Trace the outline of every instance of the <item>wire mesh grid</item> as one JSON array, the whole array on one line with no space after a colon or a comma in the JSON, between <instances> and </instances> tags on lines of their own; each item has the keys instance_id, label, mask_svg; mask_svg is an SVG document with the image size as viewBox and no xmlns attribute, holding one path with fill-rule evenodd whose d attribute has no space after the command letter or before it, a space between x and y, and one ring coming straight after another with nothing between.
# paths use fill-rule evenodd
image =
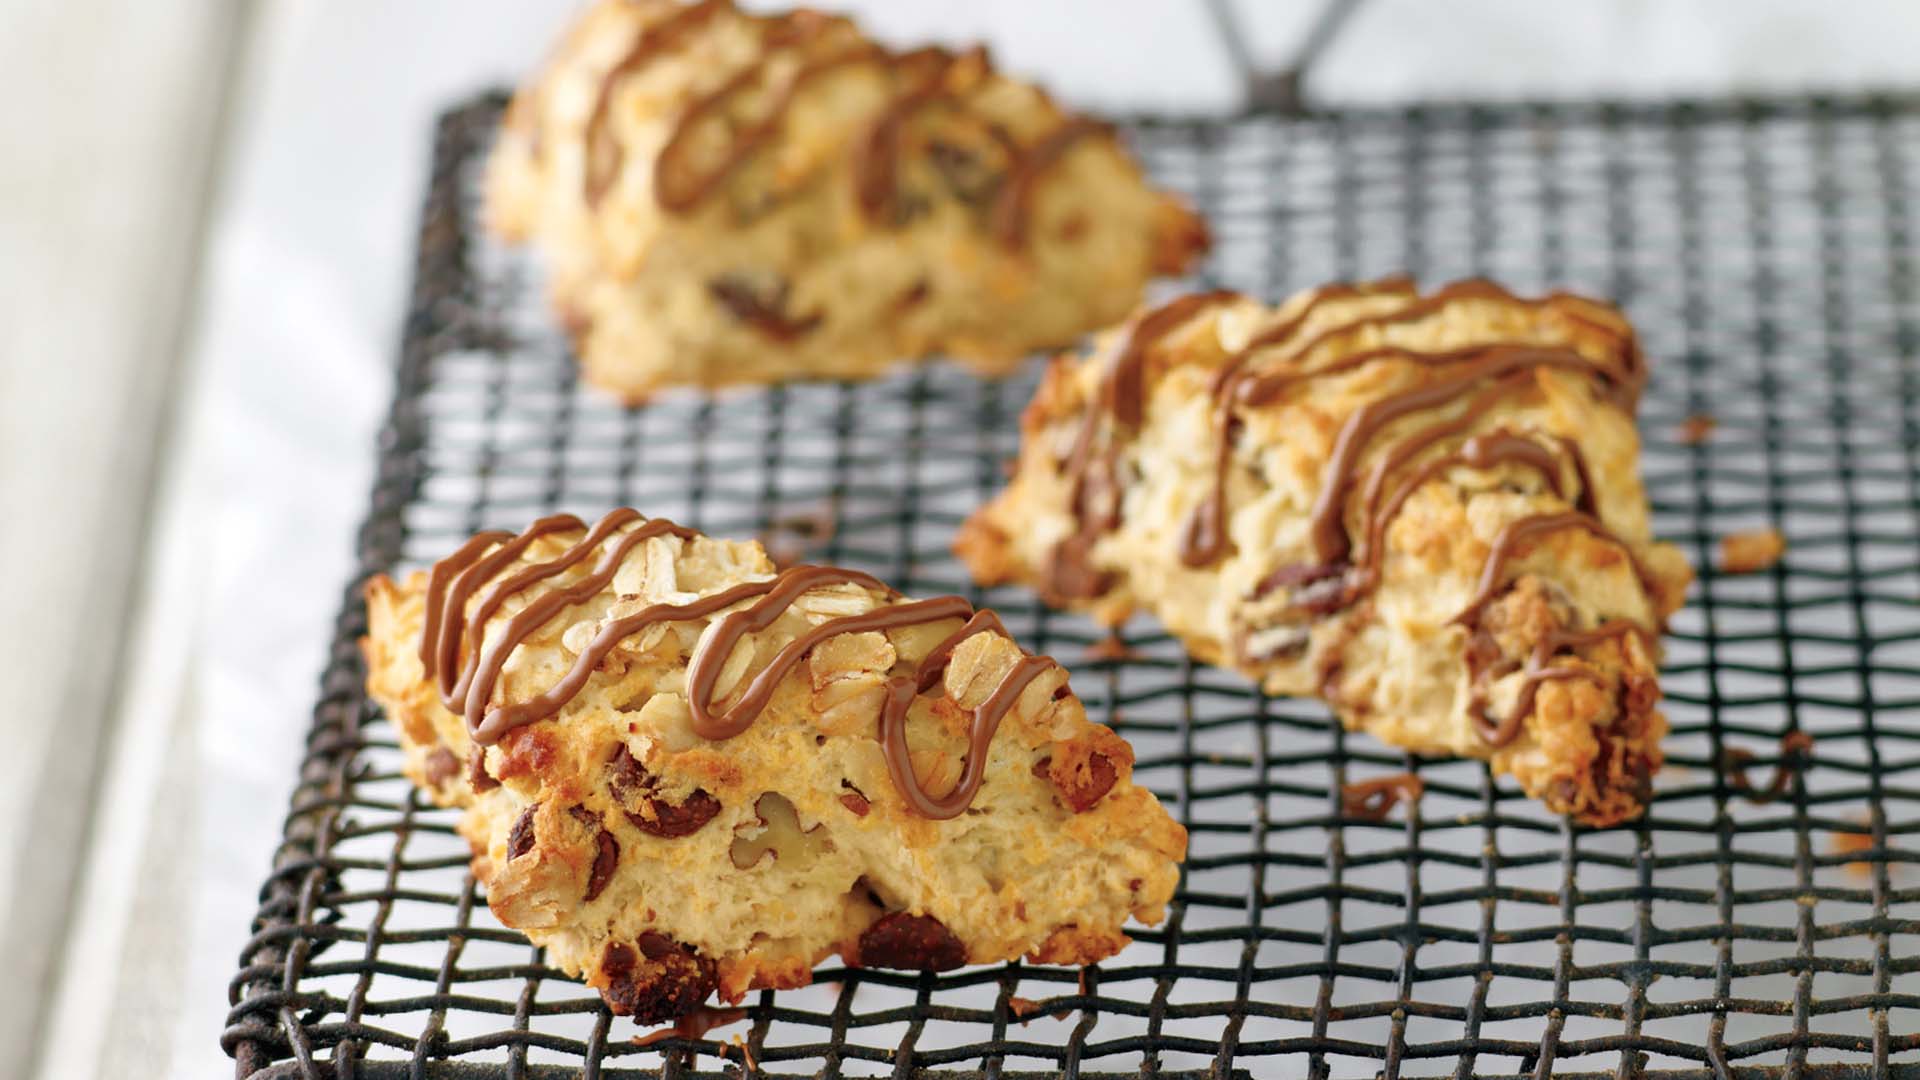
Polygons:
<instances>
[{"instance_id":1,"label":"wire mesh grid","mask_svg":"<svg viewBox=\"0 0 1920 1080\"><path fill-rule=\"evenodd\" d=\"M1125 655L1094 647L1104 634L1013 589L975 590L947 551L955 526L1000 483L1038 367L996 384L938 363L864 385L803 384L621 408L582 388L525 256L499 248L476 227L478 172L502 101L488 96L441 121L398 382L359 553L362 573L423 565L481 527L515 527L544 512L631 505L727 536L759 536L883 576L910 593L959 592L998 609L1024 645L1065 662L1089 711L1135 743L1136 774L1192 832L1184 881L1168 921L1098 968L978 967L939 976L823 968L811 988L750 996L746 1018L703 1039L651 1042L490 917L448 813L428 805L399 773L394 735L361 693L359 582L347 593L287 828L237 975L225 1044L243 1076L471 1078L635 1075L1858 1076L1920 1076L1920 537L1920 100L1801 101L1697 106L1445 108L1132 122L1128 130L1153 175L1192 196L1217 233L1205 279L1274 298L1321 281L1409 269L1429 283L1479 273L1525 288L1564 286L1618 298L1641 329L1656 372L1640 416L1656 530L1688 551L1701 578L1667 640L1668 760L1645 820L1605 832L1569 826L1471 762L1415 759L1343 730L1317 702L1264 699L1238 676L1196 666L1144 619L1124 628ZM1342 784L1405 770L1424 780L1425 796L1381 824L1342 814ZM1715 573L1718 537L1765 526L1787 537L1785 560L1760 574ZM1750 752L1751 792L1719 764ZM1679 433L1695 415L1718 424L1704 442Z\"/></svg>"}]
</instances>

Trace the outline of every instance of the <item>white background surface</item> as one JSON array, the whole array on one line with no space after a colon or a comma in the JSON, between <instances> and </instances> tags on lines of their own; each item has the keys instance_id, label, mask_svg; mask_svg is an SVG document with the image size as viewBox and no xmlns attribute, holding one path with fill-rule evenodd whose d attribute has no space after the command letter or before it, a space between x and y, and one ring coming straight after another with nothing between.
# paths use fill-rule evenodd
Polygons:
<instances>
[{"instance_id":1,"label":"white background surface","mask_svg":"<svg viewBox=\"0 0 1920 1080\"><path fill-rule=\"evenodd\" d=\"M434 113L446 103L529 70L572 4L478 1L184 3L198 18L106 21L80 9L5 0L7 59L49 54L44 42L98 33L177 71L214 70L230 36L240 40L224 106L190 78L151 78L129 111L73 82L85 77L130 86L128 61L95 53L81 71L28 68L62 86L59 115L95 134L100 152L49 165L38 153L40 137L88 145L58 124L5 142L9 182L31 158L51 195L32 206L41 242L28 246L21 210L7 214L5 295L21 311L0 341L0 453L0 506L16 514L27 496L57 498L74 461L18 469L28 452L60 438L86 445L132 438L122 421L95 411L62 427L56 386L72 390L77 372L28 361L70 347L74 312L100 300L99 274L49 275L53 263L74 257L62 214L103 219L58 197L62 178L94 174L138 192L197 164L215 170L204 239L131 221L103 231L96 256L128 276L132 298L104 305L104 357L172 352L174 338L151 327L186 325L186 375L177 398L147 408L173 425L151 521L118 523L148 541L132 608L94 616L132 622L128 654L115 673L118 701L60 985L52 987L40 1077L219 1076L233 1068L217 1045L229 978L272 854L370 477L374 433L387 398ZM1378 0L1360 10L1311 87L1325 101L1435 97L1636 95L1913 84L1920 79L1920 5L1880 2L1581 0L1550 5L1507 0L1438 4ZM1193 0L976 0L966 3L828 3L866 13L874 28L895 40L988 38L1005 68L1041 76L1065 98L1087 107L1221 110L1237 93L1203 6ZM1261 2L1253 43L1265 55L1282 54L1312 6ZM25 750L0 763L0 820L14 821L38 758ZM134 117L154 112L177 119L148 145L136 141ZM135 365L106 363L97 386L138 390ZM38 716L6 720L38 747L52 729ZM125 486L128 468L109 457L88 475ZM0 900L35 883L31 875L0 878ZM163 215L150 201L118 204L127 214ZM179 295L140 285L171 274ZM195 117L225 134L196 141ZM103 1017L102 1000L127 1003Z\"/></svg>"}]
</instances>

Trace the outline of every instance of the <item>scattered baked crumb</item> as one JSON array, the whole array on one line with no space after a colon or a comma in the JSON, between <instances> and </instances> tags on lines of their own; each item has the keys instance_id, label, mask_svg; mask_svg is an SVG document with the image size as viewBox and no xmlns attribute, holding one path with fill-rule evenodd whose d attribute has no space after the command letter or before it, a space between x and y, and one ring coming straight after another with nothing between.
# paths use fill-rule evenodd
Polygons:
<instances>
[{"instance_id":1,"label":"scattered baked crumb","mask_svg":"<svg viewBox=\"0 0 1920 1080\"><path fill-rule=\"evenodd\" d=\"M1014 996L1009 999L1009 1009L1014 1018L1020 1020L1024 1026L1028 1019L1040 1011L1040 1003L1022 997Z\"/></svg>"},{"instance_id":2,"label":"scattered baked crumb","mask_svg":"<svg viewBox=\"0 0 1920 1080\"><path fill-rule=\"evenodd\" d=\"M1873 839L1870 832L1836 831L1831 834L1831 851L1837 855L1844 855L1865 852L1873 846ZM1844 864L1847 871L1862 877L1870 876L1872 870L1872 863L1862 860L1854 860ZM1855 817L1866 828L1871 820L1866 814L1860 814Z\"/></svg>"},{"instance_id":3,"label":"scattered baked crumb","mask_svg":"<svg viewBox=\"0 0 1920 1080\"><path fill-rule=\"evenodd\" d=\"M1085 652L1088 659L1097 660L1128 660L1138 658L1138 653L1129 646L1117 632L1109 632L1107 635L1087 646Z\"/></svg>"},{"instance_id":4,"label":"scattered baked crumb","mask_svg":"<svg viewBox=\"0 0 1920 1080\"><path fill-rule=\"evenodd\" d=\"M1711 414L1694 414L1685 419L1678 427L1676 433L1679 440L1686 445L1699 445L1707 441L1717 426L1717 421Z\"/></svg>"},{"instance_id":5,"label":"scattered baked crumb","mask_svg":"<svg viewBox=\"0 0 1920 1080\"><path fill-rule=\"evenodd\" d=\"M1729 533L1720 539L1720 570L1724 573L1736 574L1756 572L1768 569L1778 563L1787 548L1785 538L1774 528Z\"/></svg>"}]
</instances>

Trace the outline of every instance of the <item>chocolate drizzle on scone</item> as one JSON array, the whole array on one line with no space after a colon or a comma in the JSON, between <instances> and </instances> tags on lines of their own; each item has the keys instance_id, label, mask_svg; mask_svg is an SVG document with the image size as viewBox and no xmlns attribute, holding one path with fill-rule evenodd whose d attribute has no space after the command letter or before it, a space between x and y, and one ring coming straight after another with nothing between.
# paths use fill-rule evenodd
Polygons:
<instances>
[{"instance_id":1,"label":"chocolate drizzle on scone","mask_svg":"<svg viewBox=\"0 0 1920 1080\"><path fill-rule=\"evenodd\" d=\"M732 10L731 0L701 0L643 28L627 52L607 73L601 81L586 129L585 142L587 153L584 196L589 205L597 205L611 185L619 170L623 155L621 148L607 131L614 91L621 83L673 49L680 39L719 13Z\"/></svg>"},{"instance_id":2,"label":"chocolate drizzle on scone","mask_svg":"<svg viewBox=\"0 0 1920 1080\"><path fill-rule=\"evenodd\" d=\"M1291 319L1258 334L1221 366L1210 384L1216 441L1211 486L1180 531L1178 558L1187 567L1207 567L1227 554L1225 487L1242 410L1273 405L1298 386L1380 361L1409 361L1440 370L1440 377L1368 402L1349 414L1339 428L1308 517L1312 562L1280 564L1252 590L1251 600L1288 589L1292 611L1316 619L1351 606L1378 584L1386 529L1414 492L1455 465L1485 470L1512 463L1535 471L1576 510L1527 517L1507 524L1491 546L1474 599L1453 621L1470 629L1504 582L1505 569L1526 540L1561 529L1582 529L1620 545L1650 589L1651 577L1628 545L1602 524L1586 463L1573 439L1503 430L1471 435L1416 467L1419 457L1464 435L1504 398L1527 392L1544 369L1591 376L1604 399L1631 413L1645 382L1644 363L1630 329L1594 312L1594 303L1562 292L1527 301L1486 280L1465 279L1418 299L1410 278L1396 276L1365 284L1339 283L1314 291ZM1048 594L1069 600L1095 598L1110 589L1113 577L1090 566L1093 545L1123 522L1120 452L1143 422L1147 353L1155 344L1209 309L1240 297L1219 291L1184 296L1137 318L1085 410L1064 468L1076 529L1055 547L1046 580ZM1332 342L1429 317L1457 300L1486 299L1557 311L1616 340L1616 362L1603 365L1573 349L1507 342L1431 353L1389 345L1367 348L1314 367L1263 369L1254 365L1262 351L1289 346L1325 302L1377 296L1406 296L1408 304L1331 327L1287 354L1302 365ZM1540 682L1582 674L1546 665L1553 652L1625 633L1611 623L1597 631L1560 633L1529 661L1515 716L1495 726L1484 720L1483 686L1476 682L1474 716L1481 734L1495 747L1511 742ZM1465 408L1406 433L1362 473L1360 462L1381 431L1398 420L1450 407L1465 399ZM1346 512L1357 488L1361 526L1350 535ZM1304 631L1286 640L1305 646ZM1412 467L1389 492L1389 480Z\"/></svg>"},{"instance_id":3,"label":"chocolate drizzle on scone","mask_svg":"<svg viewBox=\"0 0 1920 1080\"><path fill-rule=\"evenodd\" d=\"M904 126L917 113L935 105L966 112L969 94L993 72L990 59L982 46L956 53L934 46L896 53L861 39L849 20L804 10L778 15L744 17L758 36L758 53L743 69L683 109L654 163L652 193L658 207L671 214L688 214L709 200L782 133L795 101L811 84L852 67L868 67L896 89L854 142L853 183L857 206L869 221L890 226L906 221L899 185ZM610 134L613 98L619 87L718 13L739 14L728 0L704 0L641 29L631 49L602 77L586 130L588 157L582 192L589 207L597 206L610 190L622 164L622 150ZM1114 136L1110 124L1084 117L1068 117L1024 147L996 128L1004 168L990 177L991 199L983 225L1006 248L1024 247L1038 182L1084 138ZM978 205L980 188L953 192L963 203ZM743 104L759 102L743 116Z\"/></svg>"},{"instance_id":4,"label":"chocolate drizzle on scone","mask_svg":"<svg viewBox=\"0 0 1920 1080\"><path fill-rule=\"evenodd\" d=\"M1141 313L1086 360L1055 363L1022 418L1023 450L1007 490L967 521L954 548L983 585L1024 580L1051 602L1083 610L1110 626L1143 609L1157 615L1198 659L1258 678L1267 692L1320 695L1353 725L1409 750L1481 756L1551 805L1588 823L1611 824L1641 812L1666 723L1658 708L1656 635L1677 606L1689 575L1677 549L1649 538L1632 421L1647 371L1631 326L1612 306L1560 292L1526 299L1481 279L1422 293L1399 277L1306 292L1276 311L1232 294L1202 293Z\"/></svg>"},{"instance_id":5,"label":"chocolate drizzle on scone","mask_svg":"<svg viewBox=\"0 0 1920 1080\"><path fill-rule=\"evenodd\" d=\"M954 620L964 622L918 661L887 679L878 732L890 776L904 799L926 818L955 818L970 806L984 778L989 746L1000 724L1030 683L1054 665L1051 660L1023 653L971 715L965 768L956 784L942 796L929 793L914 771L906 736L907 715L915 700L938 685L956 648L978 633L1012 638L993 611L976 611L960 596L906 602L879 580L858 571L799 565L766 580L748 581L686 603L658 603L605 622L556 684L523 702L491 704L507 657L541 627L606 588L627 558L648 540L664 537L691 539L695 534L664 519L644 519L635 511L621 508L590 528L570 514L540 519L523 534L483 533L435 566L430 577L420 655L427 677L438 680L444 706L462 716L476 745L492 745L512 729L547 718L583 690L609 654L625 639L656 624L719 617L706 628L689 661L686 684L692 731L705 739L726 740L745 732L768 705L781 681L820 643L843 634L881 631ZM845 584L879 594L885 603L865 613L838 616L814 626L786 644L721 707L715 698L723 667L746 635L766 630L810 590ZM720 809L710 795L698 790L681 804L667 804L653 797L651 780L636 760L615 755L613 782L636 826L657 836L678 836L698 829ZM509 600L583 562L596 551L602 551L591 572L567 584L548 587L489 632L488 621ZM541 537L575 530L586 534L558 556L496 579Z\"/></svg>"},{"instance_id":6,"label":"chocolate drizzle on scone","mask_svg":"<svg viewBox=\"0 0 1920 1080\"><path fill-rule=\"evenodd\" d=\"M1073 534L1055 546L1045 592L1064 600L1085 599L1105 593L1111 586L1111 576L1094 571L1087 560L1095 541L1120 524L1123 494L1117 470L1121 446L1143 420L1145 358L1152 345L1205 310L1240 298L1234 291L1220 290L1183 296L1136 319L1099 386L1097 396L1087 404L1079 429L1062 467L1070 488L1070 504L1077 526Z\"/></svg>"}]
</instances>

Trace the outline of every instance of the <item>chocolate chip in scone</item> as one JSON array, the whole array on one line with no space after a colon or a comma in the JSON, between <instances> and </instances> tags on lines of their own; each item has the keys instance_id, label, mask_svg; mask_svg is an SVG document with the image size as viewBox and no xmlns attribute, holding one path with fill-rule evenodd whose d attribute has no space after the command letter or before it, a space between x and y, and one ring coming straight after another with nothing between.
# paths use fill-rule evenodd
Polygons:
<instances>
[{"instance_id":1,"label":"chocolate chip in scone","mask_svg":"<svg viewBox=\"0 0 1920 1080\"><path fill-rule=\"evenodd\" d=\"M1097 752L1089 753L1083 769L1070 770L1064 778L1053 775L1052 757L1042 757L1032 767L1033 775L1053 783L1063 802L1076 814L1091 808L1110 791L1117 779L1117 771L1109 757Z\"/></svg>"},{"instance_id":2,"label":"chocolate chip in scone","mask_svg":"<svg viewBox=\"0 0 1920 1080\"><path fill-rule=\"evenodd\" d=\"M487 770L485 762L485 748L476 744L472 749L469 759L469 782L475 793L482 793L498 787L500 783Z\"/></svg>"},{"instance_id":3,"label":"chocolate chip in scone","mask_svg":"<svg viewBox=\"0 0 1920 1080\"><path fill-rule=\"evenodd\" d=\"M902 911L887 914L866 929L858 940L858 966L930 971L947 971L966 964L966 947L938 920L928 915L917 915Z\"/></svg>"},{"instance_id":4,"label":"chocolate chip in scone","mask_svg":"<svg viewBox=\"0 0 1920 1080\"><path fill-rule=\"evenodd\" d=\"M1109 758L1095 751L1089 755L1083 768L1075 770L1066 778L1055 777L1055 785L1067 805L1076 813L1083 812L1091 808L1110 791L1117 779L1117 771Z\"/></svg>"},{"instance_id":5,"label":"chocolate chip in scone","mask_svg":"<svg viewBox=\"0 0 1920 1080\"><path fill-rule=\"evenodd\" d=\"M704 789L695 788L681 803L670 803L656 794L658 780L623 746L618 746L610 765L609 788L621 803L629 821L643 832L665 838L679 838L696 832L716 816L721 808L720 802Z\"/></svg>"},{"instance_id":6,"label":"chocolate chip in scone","mask_svg":"<svg viewBox=\"0 0 1920 1080\"><path fill-rule=\"evenodd\" d=\"M870 811L871 803L857 787L843 779L840 784L847 790L839 796L839 800L850 812L859 817L865 817Z\"/></svg>"},{"instance_id":7,"label":"chocolate chip in scone","mask_svg":"<svg viewBox=\"0 0 1920 1080\"><path fill-rule=\"evenodd\" d=\"M425 762L425 775L429 785L435 787L443 786L447 781L458 775L461 768L459 760L455 754L444 745L438 745L428 755Z\"/></svg>"},{"instance_id":8,"label":"chocolate chip in scone","mask_svg":"<svg viewBox=\"0 0 1920 1080\"><path fill-rule=\"evenodd\" d=\"M792 282L780 275L753 275L746 271L720 275L709 281L707 287L709 294L737 320L778 342L790 342L816 329L824 318L818 310L801 316L792 314L788 309Z\"/></svg>"},{"instance_id":9,"label":"chocolate chip in scone","mask_svg":"<svg viewBox=\"0 0 1920 1080\"><path fill-rule=\"evenodd\" d=\"M533 848L536 838L534 820L539 803L529 805L516 821L509 834L507 845L509 859L521 857Z\"/></svg>"},{"instance_id":10,"label":"chocolate chip in scone","mask_svg":"<svg viewBox=\"0 0 1920 1080\"><path fill-rule=\"evenodd\" d=\"M603 949L601 969L608 982L601 992L610 1009L617 1015L631 1015L638 1023L649 1024L675 1019L700 1005L716 985L714 964L689 948L653 931L641 934L635 945L610 943Z\"/></svg>"},{"instance_id":11,"label":"chocolate chip in scone","mask_svg":"<svg viewBox=\"0 0 1920 1080\"><path fill-rule=\"evenodd\" d=\"M603 891L618 865L620 850L617 840L598 815L582 806L575 806L569 809L570 814L593 830L596 852L583 898L587 903L595 900Z\"/></svg>"}]
</instances>

